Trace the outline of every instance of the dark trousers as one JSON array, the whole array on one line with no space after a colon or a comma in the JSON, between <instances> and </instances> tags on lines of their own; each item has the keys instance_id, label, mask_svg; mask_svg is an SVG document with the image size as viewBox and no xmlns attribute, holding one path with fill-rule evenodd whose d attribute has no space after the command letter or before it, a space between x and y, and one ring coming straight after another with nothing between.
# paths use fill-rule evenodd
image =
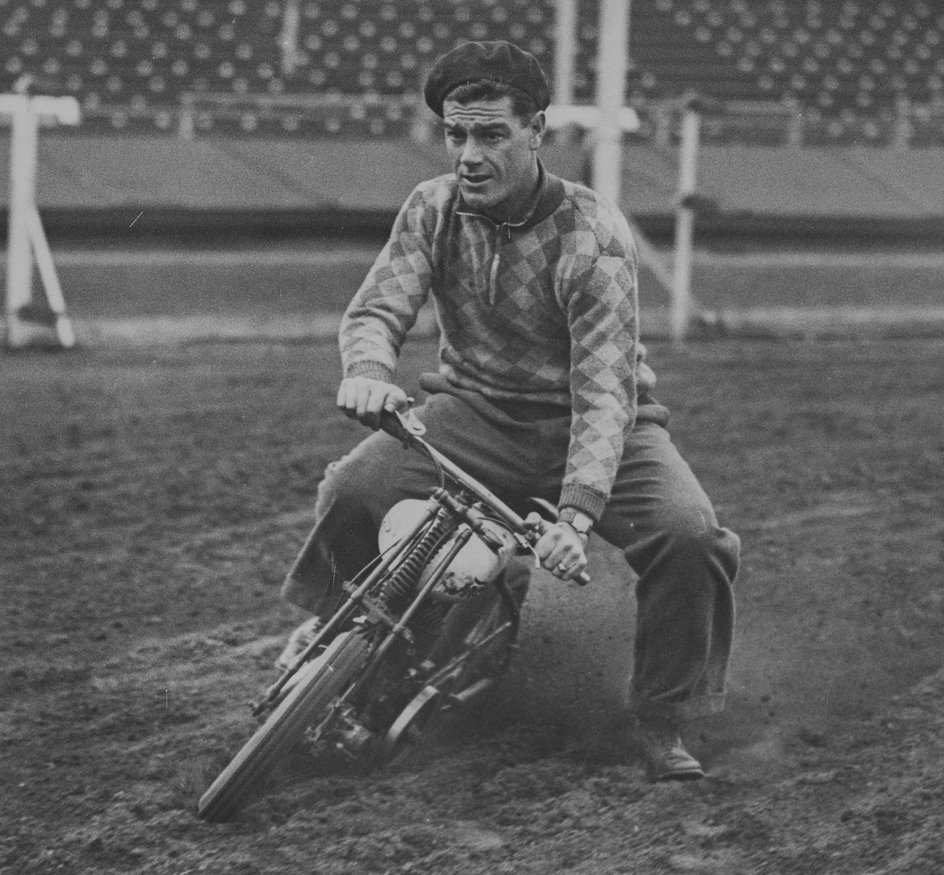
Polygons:
<instances>
[{"instance_id":1,"label":"dark trousers","mask_svg":"<svg viewBox=\"0 0 944 875\"><path fill-rule=\"evenodd\" d=\"M611 497L594 531L621 550L638 578L633 673L628 685L631 704L639 717L677 721L721 709L734 628L734 581L738 567L739 538L717 522L712 505L665 430L667 411L658 404L640 405L636 424L627 441ZM331 610L339 596L340 582L352 576L376 554L380 520L393 504L404 498L426 498L438 480L432 464L422 453L406 449L383 432L368 437L349 454L328 467L317 495L315 527L284 583L284 598L318 615ZM475 393L452 391L433 394L415 413L427 427L427 440L513 507L526 513L526 497L535 496L557 503L569 444L570 414L496 405Z\"/></svg>"}]
</instances>

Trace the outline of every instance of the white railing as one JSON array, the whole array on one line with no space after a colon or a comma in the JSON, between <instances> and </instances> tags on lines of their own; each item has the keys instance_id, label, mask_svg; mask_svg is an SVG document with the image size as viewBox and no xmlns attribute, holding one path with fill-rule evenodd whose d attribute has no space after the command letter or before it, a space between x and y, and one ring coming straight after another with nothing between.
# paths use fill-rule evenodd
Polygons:
<instances>
[{"instance_id":1,"label":"white railing","mask_svg":"<svg viewBox=\"0 0 944 875\"><path fill-rule=\"evenodd\" d=\"M297 132L315 136L321 130L331 135L372 116L387 120L382 136L391 129L419 140L430 140L435 123L419 95L279 94L236 94L228 93L185 93L177 105L143 106L97 104L83 106L83 125L119 129L142 125L188 139L213 130L217 123L235 125L251 135L256 127L282 130L287 136ZM876 148L902 149L944 145L944 103L918 103L903 100L879 112L826 115L798 104L748 101L704 102L700 105L703 143L809 147L850 144ZM663 146L676 146L680 140L684 100L653 101L620 115L620 127L636 140ZM587 120L599 112L595 106L567 106L567 120L587 128ZM567 127L557 119L555 127Z\"/></svg>"},{"instance_id":2,"label":"white railing","mask_svg":"<svg viewBox=\"0 0 944 875\"><path fill-rule=\"evenodd\" d=\"M944 144L944 100L937 103L919 103L900 98L895 105L873 112L847 110L838 114L825 114L794 102L727 101L723 103L705 101L702 107L704 141L780 146L812 147L851 143L858 145L901 149ZM670 145L678 140L682 113L677 101L652 102L640 109L642 136L658 145Z\"/></svg>"},{"instance_id":3,"label":"white railing","mask_svg":"<svg viewBox=\"0 0 944 875\"><path fill-rule=\"evenodd\" d=\"M418 95L360 95L318 94L240 95L229 93L194 93L182 94L178 112L177 133L183 138L192 138L201 127L201 120L247 122L243 127L250 128L252 123L289 122L285 132L290 132L295 123L301 128L304 121L332 118L350 122L362 120L370 113L382 113L386 119L406 120L411 127L418 127L420 115L417 110L421 101Z\"/></svg>"}]
</instances>

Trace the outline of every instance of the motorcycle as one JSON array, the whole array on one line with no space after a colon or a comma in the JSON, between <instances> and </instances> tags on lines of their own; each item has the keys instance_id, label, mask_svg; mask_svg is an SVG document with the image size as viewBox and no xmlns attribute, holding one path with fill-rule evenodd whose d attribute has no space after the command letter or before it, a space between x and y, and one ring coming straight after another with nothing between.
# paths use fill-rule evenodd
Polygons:
<instances>
[{"instance_id":1,"label":"motorcycle","mask_svg":"<svg viewBox=\"0 0 944 875\"><path fill-rule=\"evenodd\" d=\"M380 527L377 556L351 580L343 582L343 601L305 648L251 707L260 726L199 799L197 817L212 822L227 821L258 794L274 768L300 746L315 754L331 751L385 765L396 761L426 737L445 715L476 700L502 677L515 651L524 592L508 586L506 571L513 558L531 553L549 521L544 515L523 518L425 440L425 426L411 413L384 413L380 426L406 446L429 455L440 476L427 501L405 499L389 510ZM538 499L532 499L551 520L556 519L556 507ZM584 571L575 581L583 586L590 580Z\"/></svg>"}]
</instances>

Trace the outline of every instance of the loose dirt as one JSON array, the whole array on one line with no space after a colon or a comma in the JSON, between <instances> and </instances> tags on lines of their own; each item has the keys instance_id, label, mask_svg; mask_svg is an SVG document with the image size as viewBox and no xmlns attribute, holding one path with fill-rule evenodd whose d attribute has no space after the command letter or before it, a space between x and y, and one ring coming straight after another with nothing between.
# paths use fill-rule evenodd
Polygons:
<instances>
[{"instance_id":1,"label":"loose dirt","mask_svg":"<svg viewBox=\"0 0 944 875\"><path fill-rule=\"evenodd\" d=\"M338 367L333 345L234 343L88 349L55 355L9 354L0 362L0 550L4 607L0 615L0 749L5 787L0 800L0 871L13 873L554 872L591 873L935 873L944 870L944 792L939 776L944 750L941 559L944 524L944 342L806 343L720 342L677 349L656 344L650 351L675 438L744 547L736 650L727 712L690 728L689 741L710 775L696 785L649 786L623 732L621 702L632 629L632 584L613 553L597 544L592 559L593 586L579 591L541 577L532 585L517 662L487 703L451 723L433 745L395 770L380 773L294 761L232 824L208 826L193 816L197 797L254 726L245 704L272 678L270 663L297 615L278 601L278 585L307 532L315 489L325 466L363 435L332 410ZM410 345L402 380L409 387L436 352L429 341Z\"/></svg>"}]
</instances>

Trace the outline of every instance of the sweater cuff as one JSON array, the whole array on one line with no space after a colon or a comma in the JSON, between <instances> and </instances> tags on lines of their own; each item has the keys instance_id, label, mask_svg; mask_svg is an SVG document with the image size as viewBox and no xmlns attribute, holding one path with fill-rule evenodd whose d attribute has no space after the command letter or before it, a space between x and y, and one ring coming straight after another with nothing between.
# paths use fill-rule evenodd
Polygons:
<instances>
[{"instance_id":1,"label":"sweater cuff","mask_svg":"<svg viewBox=\"0 0 944 875\"><path fill-rule=\"evenodd\" d=\"M598 490L580 483L572 483L563 485L558 503L559 508L570 507L589 515L597 523L602 514L608 498Z\"/></svg>"},{"instance_id":2,"label":"sweater cuff","mask_svg":"<svg viewBox=\"0 0 944 875\"><path fill-rule=\"evenodd\" d=\"M387 366L379 362L367 360L351 363L346 369L344 377L362 377L379 380L388 383L392 382L395 373Z\"/></svg>"}]
</instances>

